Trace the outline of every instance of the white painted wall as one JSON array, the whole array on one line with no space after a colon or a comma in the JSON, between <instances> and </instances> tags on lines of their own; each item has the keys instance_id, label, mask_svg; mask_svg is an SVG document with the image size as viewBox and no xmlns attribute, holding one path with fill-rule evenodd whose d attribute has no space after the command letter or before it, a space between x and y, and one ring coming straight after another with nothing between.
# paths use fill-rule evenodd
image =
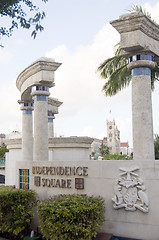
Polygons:
<instances>
[{"instance_id":1,"label":"white painted wall","mask_svg":"<svg viewBox=\"0 0 159 240\"><path fill-rule=\"evenodd\" d=\"M106 210L105 217L105 221L102 228L102 232L111 233L115 235L140 239L149 240L158 240L159 232L159 210L158 205L159 193L158 189L159 179L159 161L142 161L126 160L116 161L112 160L94 161L67 161L63 161L43 162L34 162L30 163L18 162L17 165L17 188L18 186L19 172L19 168L26 168L30 169L30 174L32 171L32 167L38 166L45 167L71 167L87 167L88 176L81 176L84 180L85 187L84 190L77 190L74 185L75 177L79 177L79 176L61 176L49 175L51 174L45 175L35 174L30 176L30 184L31 188L37 192L41 199L49 198L51 196L58 194L73 194L71 193L85 194L97 196L99 195L103 197L105 201ZM150 209L149 213L144 213L139 210L133 212L122 209L116 210L113 208L113 204L112 199L115 195L114 190L114 186L117 179L118 179L121 172L119 169L120 167L130 169L135 167L139 167L140 169L137 173L143 180L147 190L146 191L150 201ZM46 179L71 179L71 188L69 189L64 188L46 187L41 186L39 187L34 186L34 176L39 176Z\"/></svg>"},{"instance_id":2,"label":"white painted wall","mask_svg":"<svg viewBox=\"0 0 159 240\"><path fill-rule=\"evenodd\" d=\"M11 151L6 153L5 171L5 185L16 185L16 178L15 174L16 168L16 162L18 161L22 161L22 150L20 149L11 149L13 150L9 150Z\"/></svg>"}]
</instances>

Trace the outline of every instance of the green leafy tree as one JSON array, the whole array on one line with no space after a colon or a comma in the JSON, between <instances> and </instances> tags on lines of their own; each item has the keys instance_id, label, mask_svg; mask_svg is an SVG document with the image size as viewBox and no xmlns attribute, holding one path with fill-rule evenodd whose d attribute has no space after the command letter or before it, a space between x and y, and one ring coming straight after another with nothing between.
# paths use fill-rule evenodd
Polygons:
<instances>
[{"instance_id":1,"label":"green leafy tree","mask_svg":"<svg viewBox=\"0 0 159 240\"><path fill-rule=\"evenodd\" d=\"M107 80L103 87L103 91L104 91L106 96L112 96L116 94L124 88L128 86L130 84L131 80L131 72L127 67L128 63L128 59L120 55L121 51L120 46L121 45L117 44L115 53L113 57L107 59L103 62L102 62L98 68L101 77ZM151 85L152 91L154 88L154 82L159 80L159 63L157 62L155 67L151 72ZM130 11L137 11L145 15L149 18L151 18L149 13L140 6L136 6Z\"/></svg>"},{"instance_id":2,"label":"green leafy tree","mask_svg":"<svg viewBox=\"0 0 159 240\"><path fill-rule=\"evenodd\" d=\"M109 154L109 150L110 152L109 147L102 143L99 148L99 151L102 156L106 155L104 154Z\"/></svg>"},{"instance_id":3,"label":"green leafy tree","mask_svg":"<svg viewBox=\"0 0 159 240\"><path fill-rule=\"evenodd\" d=\"M5 157L5 153L9 151L7 148L5 144L1 146L0 147L0 158L1 158Z\"/></svg>"},{"instance_id":4,"label":"green leafy tree","mask_svg":"<svg viewBox=\"0 0 159 240\"><path fill-rule=\"evenodd\" d=\"M159 135L155 135L154 145L155 151L155 159L159 159Z\"/></svg>"},{"instance_id":5,"label":"green leafy tree","mask_svg":"<svg viewBox=\"0 0 159 240\"><path fill-rule=\"evenodd\" d=\"M25 29L29 29L34 26L34 30L33 30L31 35L35 38L37 34L38 31L42 31L44 29L42 25L41 24L41 20L45 18L45 14L44 11L40 12L38 7L34 5L32 0L0 0L0 16L5 18L6 16L8 21L10 21L9 26L2 26L2 22L1 20L0 33L0 38L1 40L2 36L6 36L10 37L12 34L14 29L18 28L20 27ZM45 3L49 0L40 0Z\"/></svg>"},{"instance_id":6,"label":"green leafy tree","mask_svg":"<svg viewBox=\"0 0 159 240\"><path fill-rule=\"evenodd\" d=\"M132 157L130 157L127 155L126 154L122 155L116 153L114 154L105 154L104 157L105 160L132 160Z\"/></svg>"}]
</instances>

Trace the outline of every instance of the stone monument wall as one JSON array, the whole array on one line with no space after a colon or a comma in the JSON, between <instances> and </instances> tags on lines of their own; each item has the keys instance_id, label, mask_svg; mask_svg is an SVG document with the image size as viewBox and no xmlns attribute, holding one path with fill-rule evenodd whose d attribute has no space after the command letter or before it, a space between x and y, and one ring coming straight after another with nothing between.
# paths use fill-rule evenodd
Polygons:
<instances>
[{"instance_id":1,"label":"stone monument wall","mask_svg":"<svg viewBox=\"0 0 159 240\"><path fill-rule=\"evenodd\" d=\"M159 210L158 205L159 193L158 189L159 175L159 161L150 161L118 160L104 160L100 161L96 160L76 161L64 161L40 162L17 162L16 167L16 187L20 188L20 175L22 170L27 170L27 173L24 172L24 178L29 176L29 188L35 190L38 194L41 200L46 199L54 195L61 194L71 194L75 193L80 194L86 194L96 196L102 196L105 201L106 208L105 217L105 221L102 227L102 232L109 233L120 236L149 240L157 240L159 235ZM28 176L25 175L29 172Z\"/></svg>"}]
</instances>

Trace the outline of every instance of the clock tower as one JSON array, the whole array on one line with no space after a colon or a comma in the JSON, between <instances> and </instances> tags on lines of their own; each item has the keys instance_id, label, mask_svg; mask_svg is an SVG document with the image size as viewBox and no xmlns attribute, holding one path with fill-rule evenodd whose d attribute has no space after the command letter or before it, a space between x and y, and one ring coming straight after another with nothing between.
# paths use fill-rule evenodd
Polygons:
<instances>
[{"instance_id":1,"label":"clock tower","mask_svg":"<svg viewBox=\"0 0 159 240\"><path fill-rule=\"evenodd\" d=\"M117 127L115 123L115 120L111 121L108 121L107 119L107 145L110 149L110 152L111 154L118 153L119 155L120 151L120 132Z\"/></svg>"}]
</instances>

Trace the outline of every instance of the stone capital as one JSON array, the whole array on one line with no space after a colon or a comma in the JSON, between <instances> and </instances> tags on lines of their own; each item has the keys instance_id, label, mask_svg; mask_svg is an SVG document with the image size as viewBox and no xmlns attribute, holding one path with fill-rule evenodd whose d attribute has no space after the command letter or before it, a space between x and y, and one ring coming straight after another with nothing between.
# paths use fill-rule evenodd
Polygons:
<instances>
[{"instance_id":1,"label":"stone capital","mask_svg":"<svg viewBox=\"0 0 159 240\"><path fill-rule=\"evenodd\" d=\"M53 113L54 114L58 114L58 109L62 104L64 102L62 102L55 98L49 97L48 100L48 111Z\"/></svg>"},{"instance_id":2,"label":"stone capital","mask_svg":"<svg viewBox=\"0 0 159 240\"><path fill-rule=\"evenodd\" d=\"M34 109L33 105L33 101L29 102L25 102L21 100L18 100L18 102L21 106L20 105L20 110L23 110L21 111L25 110L29 110L33 111Z\"/></svg>"},{"instance_id":3,"label":"stone capital","mask_svg":"<svg viewBox=\"0 0 159 240\"><path fill-rule=\"evenodd\" d=\"M31 100L31 91L32 87L37 85L46 86L50 88L54 86L54 73L61 64L54 61L54 59L48 58L40 58L22 71L19 75L16 81L16 85L18 89L21 93L21 99L24 101L28 100L27 101Z\"/></svg>"},{"instance_id":4,"label":"stone capital","mask_svg":"<svg viewBox=\"0 0 159 240\"><path fill-rule=\"evenodd\" d=\"M119 17L120 18L109 23L120 33L120 39L121 55L128 57L139 52L142 53L148 53L153 54L157 59L159 56L159 25L154 22L146 16L143 14L138 12L134 12L132 13L126 14Z\"/></svg>"},{"instance_id":5,"label":"stone capital","mask_svg":"<svg viewBox=\"0 0 159 240\"><path fill-rule=\"evenodd\" d=\"M155 63L151 61L144 60L140 60L138 61L134 61L129 63L127 67L128 67L128 69L132 70L134 68L143 67L147 67L151 69L153 69L155 67Z\"/></svg>"}]
</instances>

